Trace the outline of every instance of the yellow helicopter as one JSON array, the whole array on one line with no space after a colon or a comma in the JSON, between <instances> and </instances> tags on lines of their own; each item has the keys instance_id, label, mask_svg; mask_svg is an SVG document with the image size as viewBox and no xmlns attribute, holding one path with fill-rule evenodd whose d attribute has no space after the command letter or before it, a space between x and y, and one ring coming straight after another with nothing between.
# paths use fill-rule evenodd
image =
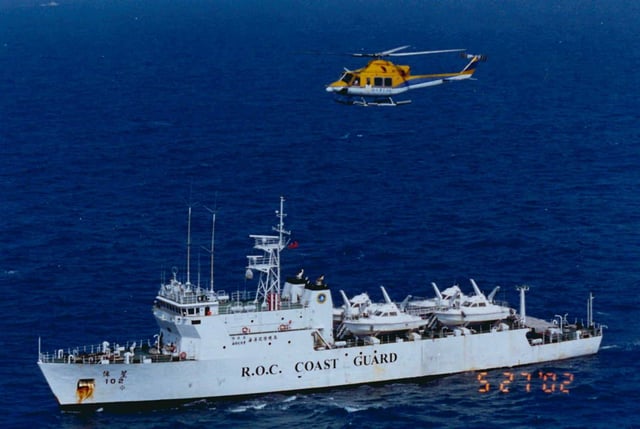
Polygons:
<instances>
[{"instance_id":1,"label":"yellow helicopter","mask_svg":"<svg viewBox=\"0 0 640 429\"><path fill-rule=\"evenodd\" d=\"M347 104L366 106L395 106L410 103L411 100L396 101L392 97L410 90L438 85L448 82L470 79L474 73L479 62L487 60L484 55L476 55L466 54L466 49L453 49L430 51L406 52L398 52L410 47L406 45L378 53L369 54L363 53L350 54L355 57L373 57L365 67L355 70L345 70L338 80L326 86L326 91L336 95L336 101ZM433 74L411 75L409 65L396 65L383 57L423 55L451 53L458 52L469 61L464 68L458 72Z\"/></svg>"}]
</instances>

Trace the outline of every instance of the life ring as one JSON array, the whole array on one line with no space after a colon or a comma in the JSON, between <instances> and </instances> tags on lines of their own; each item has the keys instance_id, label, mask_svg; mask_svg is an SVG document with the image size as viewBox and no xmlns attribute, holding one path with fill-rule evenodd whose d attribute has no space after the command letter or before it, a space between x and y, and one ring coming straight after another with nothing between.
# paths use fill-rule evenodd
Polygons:
<instances>
[{"instance_id":1,"label":"life ring","mask_svg":"<svg viewBox=\"0 0 640 429\"><path fill-rule=\"evenodd\" d=\"M251 332L249 328L247 327L243 327L242 329L242 333L245 334L247 334Z\"/></svg>"},{"instance_id":2,"label":"life ring","mask_svg":"<svg viewBox=\"0 0 640 429\"><path fill-rule=\"evenodd\" d=\"M179 356L181 360L182 360L186 359L187 355L186 352L182 351L184 352L181 352Z\"/></svg>"},{"instance_id":3,"label":"life ring","mask_svg":"<svg viewBox=\"0 0 640 429\"><path fill-rule=\"evenodd\" d=\"M279 327L279 331L284 331L289 329L289 326L285 324L281 324Z\"/></svg>"}]
</instances>

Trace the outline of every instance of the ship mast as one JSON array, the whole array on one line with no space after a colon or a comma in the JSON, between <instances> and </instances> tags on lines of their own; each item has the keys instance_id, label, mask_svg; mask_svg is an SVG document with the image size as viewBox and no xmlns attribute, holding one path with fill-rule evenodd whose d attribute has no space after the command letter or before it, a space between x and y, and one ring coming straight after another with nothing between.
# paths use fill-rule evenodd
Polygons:
<instances>
[{"instance_id":1,"label":"ship mast","mask_svg":"<svg viewBox=\"0 0 640 429\"><path fill-rule=\"evenodd\" d=\"M215 210L212 210L206 207L205 207L212 215L212 224L211 241L211 245L210 249L204 248L210 255L210 292L214 292L214 263L215 241L215 230L216 214Z\"/></svg>"},{"instance_id":2,"label":"ship mast","mask_svg":"<svg viewBox=\"0 0 640 429\"><path fill-rule=\"evenodd\" d=\"M193 207L189 206L188 213L188 226L187 249L187 274L186 285L189 286L191 285L190 280L190 262L191 240L191 216L192 208Z\"/></svg>"},{"instance_id":3,"label":"ship mast","mask_svg":"<svg viewBox=\"0 0 640 429\"><path fill-rule=\"evenodd\" d=\"M272 299L279 300L281 288L280 279L280 251L285 248L288 243L288 237L291 232L284 229L284 218L286 215L284 212L284 197L280 197L280 209L275 212L279 220L278 225L272 228L279 235L249 235L255 240L254 244L254 248L263 252L263 255L253 255L247 256L248 260L247 270L252 271L256 271L260 273L256 294L255 303L263 306L267 306L267 300ZM278 306L270 304L270 308L274 309Z\"/></svg>"},{"instance_id":4,"label":"ship mast","mask_svg":"<svg viewBox=\"0 0 640 429\"><path fill-rule=\"evenodd\" d=\"M211 246L211 250L210 273L210 291L213 292L214 290L214 264L215 242L215 224L216 216L215 211L212 216L212 225Z\"/></svg>"}]
</instances>

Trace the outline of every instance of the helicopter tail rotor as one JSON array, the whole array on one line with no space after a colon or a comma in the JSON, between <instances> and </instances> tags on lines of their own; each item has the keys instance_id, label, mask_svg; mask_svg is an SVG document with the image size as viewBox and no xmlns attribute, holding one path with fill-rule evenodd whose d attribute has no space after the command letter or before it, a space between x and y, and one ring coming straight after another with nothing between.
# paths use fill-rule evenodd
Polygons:
<instances>
[{"instance_id":1,"label":"helicopter tail rotor","mask_svg":"<svg viewBox=\"0 0 640 429\"><path fill-rule=\"evenodd\" d=\"M470 60L475 58L476 60L477 61L482 62L486 62L487 61L487 57L486 55L478 54L470 54L465 53L461 54L461 57Z\"/></svg>"}]
</instances>

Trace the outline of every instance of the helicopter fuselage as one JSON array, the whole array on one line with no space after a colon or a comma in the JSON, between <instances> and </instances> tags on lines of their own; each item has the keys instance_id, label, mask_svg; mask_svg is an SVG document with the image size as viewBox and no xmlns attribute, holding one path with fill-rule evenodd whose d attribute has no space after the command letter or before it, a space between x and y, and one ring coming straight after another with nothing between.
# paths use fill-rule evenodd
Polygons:
<instances>
[{"instance_id":1,"label":"helicopter fuselage","mask_svg":"<svg viewBox=\"0 0 640 429\"><path fill-rule=\"evenodd\" d=\"M330 84L326 88L327 92L345 95L368 96L387 96L399 94L407 91L410 89L406 82L410 74L410 67L405 65L396 65L392 62L380 59L371 60L364 68L352 71L347 71L341 75L340 79Z\"/></svg>"}]
</instances>

